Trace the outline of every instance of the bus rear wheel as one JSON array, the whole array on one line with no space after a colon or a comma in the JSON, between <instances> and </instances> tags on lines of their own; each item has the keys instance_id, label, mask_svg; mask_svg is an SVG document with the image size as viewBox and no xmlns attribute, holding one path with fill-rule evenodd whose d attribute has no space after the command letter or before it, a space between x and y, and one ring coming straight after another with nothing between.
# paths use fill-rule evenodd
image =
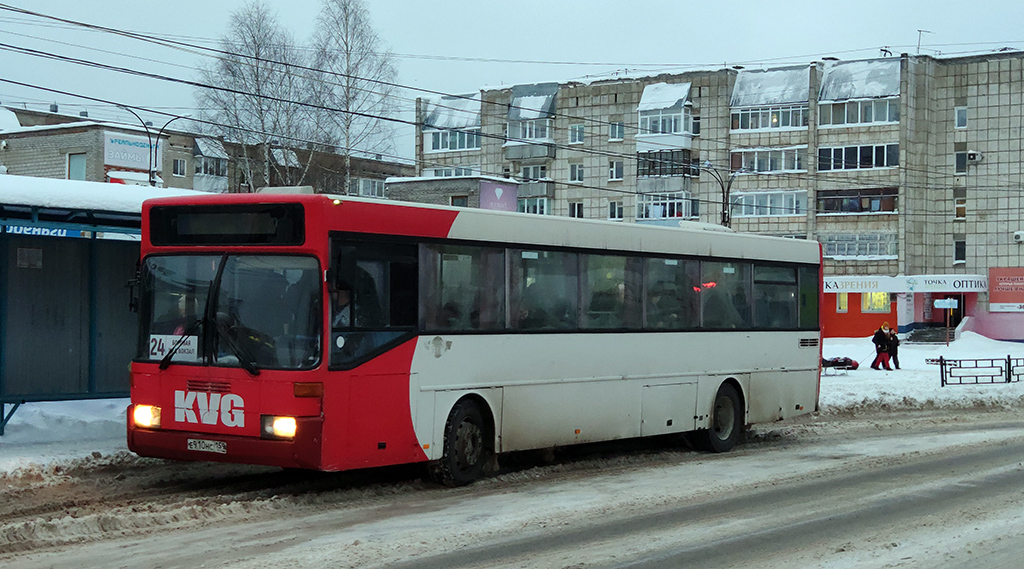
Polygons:
<instances>
[{"instance_id":1,"label":"bus rear wheel","mask_svg":"<svg viewBox=\"0 0 1024 569\"><path fill-rule=\"evenodd\" d=\"M485 422L484 415L477 403L468 399L463 399L456 404L450 413L446 423L442 458L431 465L431 475L439 483L452 487L466 485L482 477L485 466L490 460L493 452L488 426Z\"/></svg>"},{"instance_id":2,"label":"bus rear wheel","mask_svg":"<svg viewBox=\"0 0 1024 569\"><path fill-rule=\"evenodd\" d=\"M710 429L697 432L696 437L697 446L706 451L718 453L726 452L732 449L738 441L743 429L743 411L740 398L735 388L731 384L723 383L716 394L712 411Z\"/></svg>"}]
</instances>

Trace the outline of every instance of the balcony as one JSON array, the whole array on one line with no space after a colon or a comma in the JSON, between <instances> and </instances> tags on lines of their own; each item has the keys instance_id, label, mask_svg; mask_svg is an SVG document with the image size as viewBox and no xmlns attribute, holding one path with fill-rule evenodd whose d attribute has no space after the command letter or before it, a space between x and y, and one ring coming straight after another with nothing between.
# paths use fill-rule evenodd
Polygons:
<instances>
[{"instance_id":1,"label":"balcony","mask_svg":"<svg viewBox=\"0 0 1024 569\"><path fill-rule=\"evenodd\" d=\"M554 187L555 185L553 181L524 181L519 185L518 194L518 198L528 198L541 197L554 198Z\"/></svg>"}]
</instances>

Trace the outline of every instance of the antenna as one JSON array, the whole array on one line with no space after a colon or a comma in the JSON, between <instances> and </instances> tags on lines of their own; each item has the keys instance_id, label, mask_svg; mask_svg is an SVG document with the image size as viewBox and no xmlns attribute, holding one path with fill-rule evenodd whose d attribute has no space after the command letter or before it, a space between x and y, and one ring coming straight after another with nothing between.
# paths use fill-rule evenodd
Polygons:
<instances>
[{"instance_id":1,"label":"antenna","mask_svg":"<svg viewBox=\"0 0 1024 569\"><path fill-rule=\"evenodd\" d=\"M917 47L917 55L920 55L921 38L924 33L932 34L933 32L926 30L918 29L917 31L919 35Z\"/></svg>"},{"instance_id":2,"label":"antenna","mask_svg":"<svg viewBox=\"0 0 1024 569\"><path fill-rule=\"evenodd\" d=\"M888 57L892 55L892 53L888 46L883 46L880 50L880 56L883 57Z\"/></svg>"}]
</instances>

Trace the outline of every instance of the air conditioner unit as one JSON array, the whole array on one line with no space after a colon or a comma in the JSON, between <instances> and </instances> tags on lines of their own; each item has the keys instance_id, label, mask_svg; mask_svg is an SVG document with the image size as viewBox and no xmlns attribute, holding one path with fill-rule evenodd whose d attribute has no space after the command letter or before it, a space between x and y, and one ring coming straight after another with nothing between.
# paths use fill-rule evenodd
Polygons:
<instances>
[{"instance_id":1,"label":"air conditioner unit","mask_svg":"<svg viewBox=\"0 0 1024 569\"><path fill-rule=\"evenodd\" d=\"M1024 231L1018 231L1014 232L1013 237L1014 242L1019 244L1024 243Z\"/></svg>"},{"instance_id":2,"label":"air conditioner unit","mask_svg":"<svg viewBox=\"0 0 1024 569\"><path fill-rule=\"evenodd\" d=\"M967 161L970 163L977 163L983 160L983 156L981 152L975 151L967 151Z\"/></svg>"}]
</instances>

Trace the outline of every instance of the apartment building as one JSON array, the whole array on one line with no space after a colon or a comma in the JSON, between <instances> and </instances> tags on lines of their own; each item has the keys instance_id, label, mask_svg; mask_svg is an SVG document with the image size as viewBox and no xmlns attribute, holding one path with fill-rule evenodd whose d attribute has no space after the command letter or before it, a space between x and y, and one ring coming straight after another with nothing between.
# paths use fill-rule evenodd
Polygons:
<instances>
[{"instance_id":1,"label":"apartment building","mask_svg":"<svg viewBox=\"0 0 1024 569\"><path fill-rule=\"evenodd\" d=\"M1024 339L1024 291L1021 158L1024 52L1002 52L953 59L911 55L852 61L827 60L767 69L722 69L594 81L523 85L418 101L417 176L497 176L517 179L519 212L673 226L683 219L729 224L734 230L821 241L825 258L824 326L828 336L865 336L885 321L904 330L972 317L964 326L996 338Z\"/></svg>"}]
</instances>

